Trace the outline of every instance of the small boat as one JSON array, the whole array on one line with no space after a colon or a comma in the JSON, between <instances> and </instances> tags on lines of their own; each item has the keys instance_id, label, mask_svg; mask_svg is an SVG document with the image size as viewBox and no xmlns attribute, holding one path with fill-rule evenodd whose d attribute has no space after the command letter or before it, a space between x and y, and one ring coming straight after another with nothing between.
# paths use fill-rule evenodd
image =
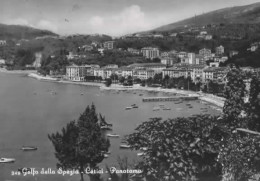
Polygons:
<instances>
[{"instance_id":1,"label":"small boat","mask_svg":"<svg viewBox=\"0 0 260 181\"><path fill-rule=\"evenodd\" d=\"M37 147L29 146L23 146L21 149L21 150L26 151L34 151L38 149Z\"/></svg>"},{"instance_id":2,"label":"small boat","mask_svg":"<svg viewBox=\"0 0 260 181\"><path fill-rule=\"evenodd\" d=\"M140 150L147 151L149 149L146 147L141 147Z\"/></svg>"},{"instance_id":3,"label":"small boat","mask_svg":"<svg viewBox=\"0 0 260 181\"><path fill-rule=\"evenodd\" d=\"M168 108L163 108L163 110L171 110L171 108L170 108L166 107Z\"/></svg>"},{"instance_id":4,"label":"small boat","mask_svg":"<svg viewBox=\"0 0 260 181\"><path fill-rule=\"evenodd\" d=\"M121 147L119 148L126 149L131 148L131 146L129 145L123 144L119 146Z\"/></svg>"},{"instance_id":5,"label":"small boat","mask_svg":"<svg viewBox=\"0 0 260 181\"><path fill-rule=\"evenodd\" d=\"M101 151L102 154L111 154L111 151Z\"/></svg>"},{"instance_id":6,"label":"small boat","mask_svg":"<svg viewBox=\"0 0 260 181\"><path fill-rule=\"evenodd\" d=\"M136 106L136 104L132 104L131 106L134 107L132 106Z\"/></svg>"},{"instance_id":7,"label":"small boat","mask_svg":"<svg viewBox=\"0 0 260 181\"><path fill-rule=\"evenodd\" d=\"M112 130L111 126L107 125L106 125L99 127L103 130Z\"/></svg>"},{"instance_id":8,"label":"small boat","mask_svg":"<svg viewBox=\"0 0 260 181\"><path fill-rule=\"evenodd\" d=\"M107 137L119 137L119 135L115 134L107 134Z\"/></svg>"},{"instance_id":9,"label":"small boat","mask_svg":"<svg viewBox=\"0 0 260 181\"><path fill-rule=\"evenodd\" d=\"M137 153L137 156L142 156L146 154L143 152L139 152L141 153Z\"/></svg>"},{"instance_id":10,"label":"small boat","mask_svg":"<svg viewBox=\"0 0 260 181\"><path fill-rule=\"evenodd\" d=\"M175 102L175 104L179 104L184 102Z\"/></svg>"},{"instance_id":11,"label":"small boat","mask_svg":"<svg viewBox=\"0 0 260 181\"><path fill-rule=\"evenodd\" d=\"M105 157L103 158L108 158L110 156L107 154L102 155Z\"/></svg>"},{"instance_id":12,"label":"small boat","mask_svg":"<svg viewBox=\"0 0 260 181\"><path fill-rule=\"evenodd\" d=\"M159 107L155 107L154 106L153 111L159 111L161 109Z\"/></svg>"},{"instance_id":13,"label":"small boat","mask_svg":"<svg viewBox=\"0 0 260 181\"><path fill-rule=\"evenodd\" d=\"M133 108L131 107L126 107L125 110L129 110Z\"/></svg>"},{"instance_id":14,"label":"small boat","mask_svg":"<svg viewBox=\"0 0 260 181\"><path fill-rule=\"evenodd\" d=\"M133 108L138 108L138 106L136 105L134 106L131 107Z\"/></svg>"},{"instance_id":15,"label":"small boat","mask_svg":"<svg viewBox=\"0 0 260 181\"><path fill-rule=\"evenodd\" d=\"M0 163L14 163L15 161L15 159L13 158L0 158Z\"/></svg>"}]
</instances>

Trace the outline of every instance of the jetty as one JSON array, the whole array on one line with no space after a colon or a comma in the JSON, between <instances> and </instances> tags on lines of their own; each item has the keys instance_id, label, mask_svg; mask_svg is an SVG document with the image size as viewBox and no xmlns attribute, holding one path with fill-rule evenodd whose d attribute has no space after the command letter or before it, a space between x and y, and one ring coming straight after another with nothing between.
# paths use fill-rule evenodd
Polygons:
<instances>
[{"instance_id":1,"label":"jetty","mask_svg":"<svg viewBox=\"0 0 260 181\"><path fill-rule=\"evenodd\" d=\"M178 101L180 100L185 101L196 100L200 97L198 96L175 96L173 97L148 97L142 98L142 101L145 102L158 102L173 101Z\"/></svg>"}]
</instances>

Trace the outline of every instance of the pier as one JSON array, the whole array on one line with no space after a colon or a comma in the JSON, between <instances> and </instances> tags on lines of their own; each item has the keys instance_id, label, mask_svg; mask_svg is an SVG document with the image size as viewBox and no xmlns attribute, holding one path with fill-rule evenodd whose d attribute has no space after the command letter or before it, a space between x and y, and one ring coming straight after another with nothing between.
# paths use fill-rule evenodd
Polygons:
<instances>
[{"instance_id":1,"label":"pier","mask_svg":"<svg viewBox=\"0 0 260 181\"><path fill-rule=\"evenodd\" d=\"M173 97L147 97L142 99L143 102L161 102L172 101L176 101L183 100L181 101L197 100L198 98L198 96L177 96Z\"/></svg>"}]
</instances>

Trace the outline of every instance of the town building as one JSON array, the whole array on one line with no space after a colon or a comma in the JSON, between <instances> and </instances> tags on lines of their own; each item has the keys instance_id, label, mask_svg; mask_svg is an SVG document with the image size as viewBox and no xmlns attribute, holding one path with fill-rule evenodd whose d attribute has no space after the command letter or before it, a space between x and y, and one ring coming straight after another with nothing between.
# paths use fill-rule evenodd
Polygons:
<instances>
[{"instance_id":1,"label":"town building","mask_svg":"<svg viewBox=\"0 0 260 181\"><path fill-rule=\"evenodd\" d=\"M209 65L211 67L219 67L219 62L210 62Z\"/></svg>"},{"instance_id":2,"label":"town building","mask_svg":"<svg viewBox=\"0 0 260 181\"><path fill-rule=\"evenodd\" d=\"M138 69L134 70L133 74L133 78L137 78L142 80L146 80L151 77L152 78L154 77L155 73L155 71L153 70L151 70L143 68L144 69Z\"/></svg>"},{"instance_id":3,"label":"town building","mask_svg":"<svg viewBox=\"0 0 260 181\"><path fill-rule=\"evenodd\" d=\"M83 81L85 80L85 76L90 75L91 67L87 65L80 66L74 65L70 65L72 66L66 66L66 77L68 80L75 81Z\"/></svg>"},{"instance_id":4,"label":"town building","mask_svg":"<svg viewBox=\"0 0 260 181\"><path fill-rule=\"evenodd\" d=\"M200 65L205 65L206 63L206 62L203 56L198 54L196 54L195 57L195 64Z\"/></svg>"},{"instance_id":5,"label":"town building","mask_svg":"<svg viewBox=\"0 0 260 181\"><path fill-rule=\"evenodd\" d=\"M141 51L144 57L152 59L157 58L160 56L159 49L157 48L149 47L145 47L141 49Z\"/></svg>"},{"instance_id":6,"label":"town building","mask_svg":"<svg viewBox=\"0 0 260 181\"><path fill-rule=\"evenodd\" d=\"M93 50L93 46L89 45L84 45L80 47L79 48L85 51L89 51Z\"/></svg>"},{"instance_id":7,"label":"town building","mask_svg":"<svg viewBox=\"0 0 260 181\"><path fill-rule=\"evenodd\" d=\"M229 52L229 56L230 58L236 55L238 55L239 52L234 50L233 50Z\"/></svg>"},{"instance_id":8,"label":"town building","mask_svg":"<svg viewBox=\"0 0 260 181\"><path fill-rule=\"evenodd\" d=\"M182 59L187 57L188 53L183 51L181 52L176 53L176 55L177 57Z\"/></svg>"},{"instance_id":9,"label":"town building","mask_svg":"<svg viewBox=\"0 0 260 181\"><path fill-rule=\"evenodd\" d=\"M225 67L210 67L203 70L203 75L202 80L203 82L207 82L211 80L217 82L222 82L226 81L223 79L225 78L228 71L229 70Z\"/></svg>"},{"instance_id":10,"label":"town building","mask_svg":"<svg viewBox=\"0 0 260 181\"><path fill-rule=\"evenodd\" d=\"M0 65L5 65L6 61L4 59L0 59Z\"/></svg>"},{"instance_id":11,"label":"town building","mask_svg":"<svg viewBox=\"0 0 260 181\"><path fill-rule=\"evenodd\" d=\"M207 40L211 40L213 38L212 35L205 35L205 38L203 39Z\"/></svg>"},{"instance_id":12,"label":"town building","mask_svg":"<svg viewBox=\"0 0 260 181\"><path fill-rule=\"evenodd\" d=\"M224 48L221 44L218 48L217 46L215 50L216 54L216 55L220 55L224 54Z\"/></svg>"},{"instance_id":13,"label":"town building","mask_svg":"<svg viewBox=\"0 0 260 181\"><path fill-rule=\"evenodd\" d=\"M118 65L114 64L109 64L105 66L102 68L106 68L117 69L118 67Z\"/></svg>"},{"instance_id":14,"label":"town building","mask_svg":"<svg viewBox=\"0 0 260 181\"><path fill-rule=\"evenodd\" d=\"M196 64L196 62L195 53L188 53L187 58L187 62L185 63L192 64Z\"/></svg>"},{"instance_id":15,"label":"town building","mask_svg":"<svg viewBox=\"0 0 260 181\"><path fill-rule=\"evenodd\" d=\"M190 72L190 76L193 82L195 82L202 81L203 77L203 70L207 67L204 65L190 65L189 68Z\"/></svg>"},{"instance_id":16,"label":"town building","mask_svg":"<svg viewBox=\"0 0 260 181\"><path fill-rule=\"evenodd\" d=\"M205 58L203 59L209 59L211 56L211 50L209 49L204 48L200 50L199 51L199 55L201 55Z\"/></svg>"},{"instance_id":17,"label":"town building","mask_svg":"<svg viewBox=\"0 0 260 181\"><path fill-rule=\"evenodd\" d=\"M168 68L163 70L162 75L163 73L163 78L167 75L171 78L185 77L186 79L189 75L190 77L190 72L188 68L186 67L171 67L173 68Z\"/></svg>"},{"instance_id":18,"label":"town building","mask_svg":"<svg viewBox=\"0 0 260 181\"><path fill-rule=\"evenodd\" d=\"M174 65L177 61L177 58L175 57L161 57L161 63L165 65L170 66Z\"/></svg>"},{"instance_id":19,"label":"town building","mask_svg":"<svg viewBox=\"0 0 260 181\"><path fill-rule=\"evenodd\" d=\"M42 55L42 53L40 52L36 52L35 55L35 61L33 63L33 67L37 68L41 67Z\"/></svg>"},{"instance_id":20,"label":"town building","mask_svg":"<svg viewBox=\"0 0 260 181\"><path fill-rule=\"evenodd\" d=\"M133 77L133 69L128 67L120 67L116 72L117 75L120 76L127 78L129 76Z\"/></svg>"},{"instance_id":21,"label":"town building","mask_svg":"<svg viewBox=\"0 0 260 181\"><path fill-rule=\"evenodd\" d=\"M154 70L155 73L161 73L163 69L165 69L167 66L165 64L159 63L139 63L141 64L135 63L137 64L132 64L127 67L132 68L135 70L137 69L141 69Z\"/></svg>"},{"instance_id":22,"label":"town building","mask_svg":"<svg viewBox=\"0 0 260 181\"><path fill-rule=\"evenodd\" d=\"M134 54L139 55L140 53L140 51L136 49L132 48L129 48L126 50L132 54Z\"/></svg>"},{"instance_id":23,"label":"town building","mask_svg":"<svg viewBox=\"0 0 260 181\"><path fill-rule=\"evenodd\" d=\"M103 48L106 49L111 50L109 49L114 49L114 41L107 41L103 43Z\"/></svg>"},{"instance_id":24,"label":"town building","mask_svg":"<svg viewBox=\"0 0 260 181\"><path fill-rule=\"evenodd\" d=\"M102 55L104 55L104 50L106 49L102 48L98 48L98 52Z\"/></svg>"},{"instance_id":25,"label":"town building","mask_svg":"<svg viewBox=\"0 0 260 181\"><path fill-rule=\"evenodd\" d=\"M0 46L5 46L7 44L6 41L7 40L0 40Z\"/></svg>"}]
</instances>

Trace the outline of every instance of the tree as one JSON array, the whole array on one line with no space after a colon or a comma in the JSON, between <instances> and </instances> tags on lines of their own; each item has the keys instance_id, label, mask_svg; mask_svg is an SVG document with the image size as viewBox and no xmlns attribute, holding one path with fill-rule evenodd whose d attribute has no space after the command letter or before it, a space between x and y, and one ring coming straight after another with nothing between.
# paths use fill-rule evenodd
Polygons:
<instances>
[{"instance_id":1,"label":"tree","mask_svg":"<svg viewBox=\"0 0 260 181\"><path fill-rule=\"evenodd\" d=\"M134 85L133 84L133 80L132 76L128 75L130 76L128 76L126 81L127 81L125 85L130 86Z\"/></svg>"},{"instance_id":2,"label":"tree","mask_svg":"<svg viewBox=\"0 0 260 181\"><path fill-rule=\"evenodd\" d=\"M249 122L249 129L253 130L260 131L260 103L259 99L260 91L260 82L259 77L253 76L251 81L250 84L249 101L246 106L247 107L246 111L250 121Z\"/></svg>"},{"instance_id":3,"label":"tree","mask_svg":"<svg viewBox=\"0 0 260 181\"><path fill-rule=\"evenodd\" d=\"M223 122L228 134L224 136L221 142L218 159L222 166L222 173L223 181L235 181L233 180L242 181L252 178L255 174L259 173L260 167L260 154L259 156L260 149L259 144L260 138L250 134L246 133L237 132L236 129L239 128L245 128L247 129L251 119L250 118L252 114L254 109L246 109L245 105L244 100L245 86L243 80L243 76L240 70L234 68L227 74L228 82L225 91L225 95L226 99L223 110L224 113ZM256 81L252 87L252 93L250 93L250 97L256 99L257 86L255 85ZM251 123L252 128L253 125L257 126L258 125L252 122ZM246 110L248 114L242 114Z\"/></svg>"},{"instance_id":4,"label":"tree","mask_svg":"<svg viewBox=\"0 0 260 181\"><path fill-rule=\"evenodd\" d=\"M118 78L118 75L114 73L112 75L111 73L110 79L115 82L117 82Z\"/></svg>"},{"instance_id":5,"label":"tree","mask_svg":"<svg viewBox=\"0 0 260 181\"><path fill-rule=\"evenodd\" d=\"M143 87L145 87L146 83L145 80L141 80L141 84L139 84Z\"/></svg>"},{"instance_id":6,"label":"tree","mask_svg":"<svg viewBox=\"0 0 260 181\"><path fill-rule=\"evenodd\" d=\"M119 82L122 84L123 84L125 80L125 76L124 78L123 76L119 78Z\"/></svg>"},{"instance_id":7,"label":"tree","mask_svg":"<svg viewBox=\"0 0 260 181\"><path fill-rule=\"evenodd\" d=\"M102 134L100 126L101 124L100 119L104 119L101 115L98 119L95 106L93 104L87 107L83 113L82 113L77 121L72 121L67 124L65 128L62 128L62 131L48 135L48 137L53 144L55 151L55 155L58 160L57 167L64 170L73 169L78 170L81 176L81 181L85 180L83 175L84 175L86 168L98 169L97 164L101 162L104 158L103 152L108 150L109 145L109 141L104 138ZM92 180L95 176L93 175L89 175Z\"/></svg>"},{"instance_id":8,"label":"tree","mask_svg":"<svg viewBox=\"0 0 260 181\"><path fill-rule=\"evenodd\" d=\"M170 79L169 75L165 75L162 81L162 85L166 88L169 88L169 79Z\"/></svg>"},{"instance_id":9,"label":"tree","mask_svg":"<svg viewBox=\"0 0 260 181\"><path fill-rule=\"evenodd\" d=\"M105 82L105 84L108 88L112 83L112 80L109 78L107 78Z\"/></svg>"},{"instance_id":10,"label":"tree","mask_svg":"<svg viewBox=\"0 0 260 181\"><path fill-rule=\"evenodd\" d=\"M222 181L245 181L253 178L257 174L259 173L260 169L260 152L259 143L260 139L254 135L247 134L239 132L234 132L229 134L221 141L219 153L217 161L222 165L222 177L223 177Z\"/></svg>"},{"instance_id":11,"label":"tree","mask_svg":"<svg viewBox=\"0 0 260 181\"><path fill-rule=\"evenodd\" d=\"M239 127L241 127L242 122L239 122L239 117L245 108L244 106L245 86L244 82L243 81L243 76L240 70L238 69L233 68L228 72L227 77L228 82L227 83L225 88L225 92L224 92L226 100L224 104L223 111L226 122L228 126L232 129Z\"/></svg>"},{"instance_id":12,"label":"tree","mask_svg":"<svg viewBox=\"0 0 260 181\"><path fill-rule=\"evenodd\" d=\"M204 176L207 174L211 175L211 180L218 177L218 175L221 171L220 166L216 161L218 153L218 146L224 133L217 125L218 123L217 117L213 117L206 115L198 115L188 118L176 118L163 121L159 118L153 118L149 121L144 123L137 127L135 132L127 136L127 140L134 150L138 150L142 147L146 147L142 161L138 163L138 168L143 169L143 176L147 178L147 180L173 180L177 181L188 180L195 180Z\"/></svg>"},{"instance_id":13,"label":"tree","mask_svg":"<svg viewBox=\"0 0 260 181\"><path fill-rule=\"evenodd\" d=\"M153 84L162 84L163 77L162 79L162 73L156 73L153 78Z\"/></svg>"}]
</instances>

